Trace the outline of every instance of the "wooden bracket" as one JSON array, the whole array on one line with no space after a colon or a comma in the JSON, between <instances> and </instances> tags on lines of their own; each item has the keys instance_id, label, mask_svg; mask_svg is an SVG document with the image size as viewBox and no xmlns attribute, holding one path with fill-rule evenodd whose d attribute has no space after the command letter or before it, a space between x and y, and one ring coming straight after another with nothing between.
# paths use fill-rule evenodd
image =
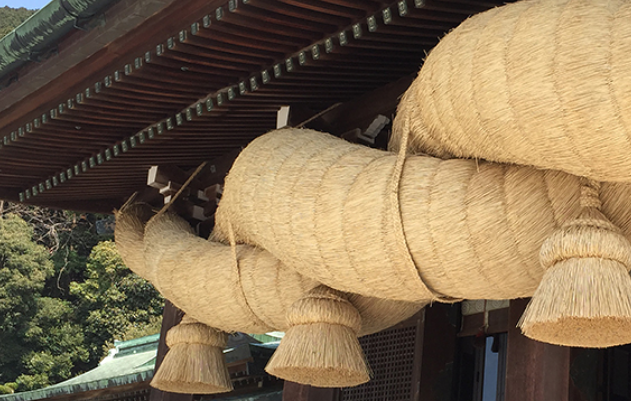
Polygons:
<instances>
[{"instance_id":1,"label":"wooden bracket","mask_svg":"<svg viewBox=\"0 0 631 401\"><path fill-rule=\"evenodd\" d=\"M212 227L212 219L222 193L224 179L241 149L236 149L209 162L190 183L183 191L179 198L172 205L171 210L187 220L193 224ZM147 185L158 190L163 197L164 204L169 203L174 195L181 189L183 184L188 180L192 172L173 165L157 165L150 167L147 176Z\"/></svg>"}]
</instances>

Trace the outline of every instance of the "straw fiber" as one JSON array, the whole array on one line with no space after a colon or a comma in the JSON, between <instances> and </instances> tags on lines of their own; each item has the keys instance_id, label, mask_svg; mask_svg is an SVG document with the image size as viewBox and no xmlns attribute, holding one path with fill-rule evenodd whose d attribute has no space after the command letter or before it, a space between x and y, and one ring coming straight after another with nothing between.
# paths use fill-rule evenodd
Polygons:
<instances>
[{"instance_id":1,"label":"straw fiber","mask_svg":"<svg viewBox=\"0 0 631 401\"><path fill-rule=\"evenodd\" d=\"M116 229L116 237L117 249L123 259L128 267L137 274L152 282L154 281L154 277L150 277L145 267L143 247L144 227L148 220L152 217L153 213L149 205L137 203L126 206L120 211L115 211L116 219L116 225L120 224L123 229Z\"/></svg>"},{"instance_id":2,"label":"straw fiber","mask_svg":"<svg viewBox=\"0 0 631 401\"><path fill-rule=\"evenodd\" d=\"M227 334L213 329L192 319L185 315L181 323L168 331L166 341L170 349L151 382L151 386L163 391L179 393L211 394L232 391L233 387L222 350L227 346Z\"/></svg>"},{"instance_id":3,"label":"straw fiber","mask_svg":"<svg viewBox=\"0 0 631 401\"><path fill-rule=\"evenodd\" d=\"M308 292L305 296L294 303L289 310L287 319L290 326L280 344L266 367L266 371L285 380L322 387L343 387L354 386L367 382L370 378L369 370L362 350L357 337L361 327L361 316L355 307L339 292L323 286L319 286Z\"/></svg>"},{"instance_id":4,"label":"straw fiber","mask_svg":"<svg viewBox=\"0 0 631 401\"><path fill-rule=\"evenodd\" d=\"M395 121L391 149L399 149L404 131L410 133L409 149L440 157L476 158L559 170L603 181L631 182L631 95L631 83L628 78L631 68L631 2L623 0L532 0L516 2L473 16L444 37L428 56L419 74L402 99Z\"/></svg>"},{"instance_id":5,"label":"straw fiber","mask_svg":"<svg viewBox=\"0 0 631 401\"><path fill-rule=\"evenodd\" d=\"M600 211L599 183L587 181L582 188L581 201L582 211L579 217L567 223L543 243L540 256L542 266L547 269L519 324L525 335L534 339L560 345L590 347L607 347L631 342L631 278L628 273L631 268L631 244L620 232Z\"/></svg>"},{"instance_id":6,"label":"straw fiber","mask_svg":"<svg viewBox=\"0 0 631 401\"><path fill-rule=\"evenodd\" d=\"M375 297L413 301L430 299L435 296L426 289L413 264L405 263L405 256L396 251L402 247L393 227L397 212L384 201L388 196L388 184L392 181L396 156L366 147L335 146L345 142L335 141L331 147L330 137L322 135L295 135L300 141L292 141L293 131L281 131L287 138L287 142L277 134L265 135L246 148L233 166L226 182L226 188L233 188L222 203L228 206L217 213L218 231L226 241L232 222L237 241L259 246L271 252L288 266L333 288ZM388 281L369 273L373 269L388 271ZM243 214L238 219L233 213ZM253 164L256 171L249 171Z\"/></svg>"},{"instance_id":7,"label":"straw fiber","mask_svg":"<svg viewBox=\"0 0 631 401\"><path fill-rule=\"evenodd\" d=\"M377 331L407 317L431 300L476 299L507 299L534 296L520 324L525 334L535 339L565 345L602 347L631 341L631 207L631 84L631 2L620 0L528 0L499 7L470 18L446 36L431 53L400 104L390 145L399 155L344 142L329 135L308 130L283 129L259 137L241 152L227 178L211 242L195 236L186 222L170 214L153 216L141 206L132 205L117 214L117 243L127 264L194 319L223 331L265 332L275 328L288 332L267 370L289 380L321 386L355 385L368 380L368 372L356 336ZM582 183L578 175L605 182L601 186L592 180ZM405 156L408 150L431 156ZM177 343L174 348L198 345Z\"/></svg>"},{"instance_id":8,"label":"straw fiber","mask_svg":"<svg viewBox=\"0 0 631 401\"><path fill-rule=\"evenodd\" d=\"M425 285L440 296L471 299L509 299L532 296L544 273L539 261L539 251L542 244L561 225L580 213L580 182L577 177L559 172L518 166L476 162L472 160L443 160L422 156L407 156L398 190L403 228L407 246L416 266L415 271L402 271L398 263L399 254L393 253L393 234L383 225L387 212L385 198L396 155L348 143L329 135L309 130L284 129L269 133L253 141L236 160L228 177L216 217L215 237L226 242L228 226L233 228L237 241L264 248L277 257L287 266L332 288L348 292L391 299L419 300L426 296ZM631 233L630 186L625 184L604 184L602 193L603 210L628 238Z\"/></svg>"},{"instance_id":9,"label":"straw fiber","mask_svg":"<svg viewBox=\"0 0 631 401\"><path fill-rule=\"evenodd\" d=\"M116 237L117 247L126 263L132 270L152 282L163 295L197 321L227 332L240 331L252 333L263 333L273 330L283 330L287 328L286 313L291 305L320 283L302 276L285 265L267 251L246 245L236 245L237 265L232 248L223 244L205 240L193 234L187 222L173 214L167 213L154 217L144 228L142 220L149 210L146 206L134 206L117 212ZM364 321L360 335L370 334L382 330L410 317L424 306L428 301L414 303L360 296L352 294L348 297L358 310ZM129 255L144 255L144 259L133 256Z\"/></svg>"}]
</instances>

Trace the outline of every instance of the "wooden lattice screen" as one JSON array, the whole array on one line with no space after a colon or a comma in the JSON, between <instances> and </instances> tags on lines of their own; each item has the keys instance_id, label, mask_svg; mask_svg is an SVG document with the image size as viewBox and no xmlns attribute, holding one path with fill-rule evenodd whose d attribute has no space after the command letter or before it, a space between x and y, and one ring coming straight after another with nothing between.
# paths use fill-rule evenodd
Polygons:
<instances>
[{"instance_id":1,"label":"wooden lattice screen","mask_svg":"<svg viewBox=\"0 0 631 401\"><path fill-rule=\"evenodd\" d=\"M414 400L414 385L417 381L416 377L418 369L415 361L419 352L419 339L422 335L419 331L418 319L411 319L403 324L388 330L361 338L360 342L368 360L373 376L371 381L358 387L341 389L340 394L340 401L374 401L378 400L399 401L409 401Z\"/></svg>"}]
</instances>

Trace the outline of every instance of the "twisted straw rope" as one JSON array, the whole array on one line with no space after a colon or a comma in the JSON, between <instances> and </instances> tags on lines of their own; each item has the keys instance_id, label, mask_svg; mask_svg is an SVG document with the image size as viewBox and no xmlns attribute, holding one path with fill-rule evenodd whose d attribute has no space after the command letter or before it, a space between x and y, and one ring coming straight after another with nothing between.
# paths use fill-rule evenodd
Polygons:
<instances>
[{"instance_id":1,"label":"twisted straw rope","mask_svg":"<svg viewBox=\"0 0 631 401\"><path fill-rule=\"evenodd\" d=\"M593 207L600 210L602 206L602 203L600 197L600 190L601 186L600 182L590 179L582 179L581 191L580 204L582 208L589 207Z\"/></svg>"},{"instance_id":2,"label":"twisted straw rope","mask_svg":"<svg viewBox=\"0 0 631 401\"><path fill-rule=\"evenodd\" d=\"M230 249L232 256L232 262L233 275L236 282L232 284L239 296L235 298L247 313L248 318L252 320L258 326L264 327L270 324L259 318L250 305L246 296L241 278L241 272L237 250L237 245L233 229L231 224L228 225L229 230L228 235L229 237Z\"/></svg>"},{"instance_id":3,"label":"twisted straw rope","mask_svg":"<svg viewBox=\"0 0 631 401\"><path fill-rule=\"evenodd\" d=\"M228 242L228 221L232 226L237 241L266 249L291 269L335 289L365 295L412 301L443 296L472 299L501 299L531 296L544 273L538 258L541 245L558 227L578 215L580 210L580 185L577 177L558 172L464 160L443 160L420 156L407 156L404 166L400 156L351 144L316 131L284 129L270 133L255 140L240 155L229 174L218 211L214 235L217 240ZM631 186L607 183L602 188L603 210L627 236L631 233L631 213L627 199L631 199ZM405 258L411 255L415 269ZM396 230L397 221L403 232Z\"/></svg>"},{"instance_id":4,"label":"twisted straw rope","mask_svg":"<svg viewBox=\"0 0 631 401\"><path fill-rule=\"evenodd\" d=\"M391 149L407 146L411 152L419 152L443 158L481 158L485 160L554 169L603 181L630 182L631 178L631 99L628 95L631 54L628 50L628 39L631 35L631 3L624 0L533 0L514 2L473 16L446 35L427 57L418 75L400 102L390 143ZM401 145L404 124L411 137L406 145Z\"/></svg>"}]
</instances>

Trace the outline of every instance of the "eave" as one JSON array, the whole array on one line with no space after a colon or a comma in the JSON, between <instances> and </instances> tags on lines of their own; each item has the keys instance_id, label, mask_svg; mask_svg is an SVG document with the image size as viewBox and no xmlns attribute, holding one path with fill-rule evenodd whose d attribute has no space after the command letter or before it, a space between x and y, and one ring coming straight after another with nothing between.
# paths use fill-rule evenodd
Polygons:
<instances>
[{"instance_id":1,"label":"eave","mask_svg":"<svg viewBox=\"0 0 631 401\"><path fill-rule=\"evenodd\" d=\"M346 102L417 71L425 55L445 32L457 25L469 15L499 5L501 1L433 0L422 1L318 0L238 0L205 2L190 0L167 4L128 32L115 39L61 72L54 67L90 44L95 31L87 32L59 44L67 50L28 71L20 82L1 92L0 111L0 196L13 201L71 209L107 211L120 205L128 195L145 187L147 170L151 165L168 164L189 167L211 160L248 143L251 139L276 127L276 112L281 105L301 105L316 113L338 102ZM116 4L108 21L112 31L134 2ZM22 82L42 82L30 88Z\"/></svg>"}]
</instances>

